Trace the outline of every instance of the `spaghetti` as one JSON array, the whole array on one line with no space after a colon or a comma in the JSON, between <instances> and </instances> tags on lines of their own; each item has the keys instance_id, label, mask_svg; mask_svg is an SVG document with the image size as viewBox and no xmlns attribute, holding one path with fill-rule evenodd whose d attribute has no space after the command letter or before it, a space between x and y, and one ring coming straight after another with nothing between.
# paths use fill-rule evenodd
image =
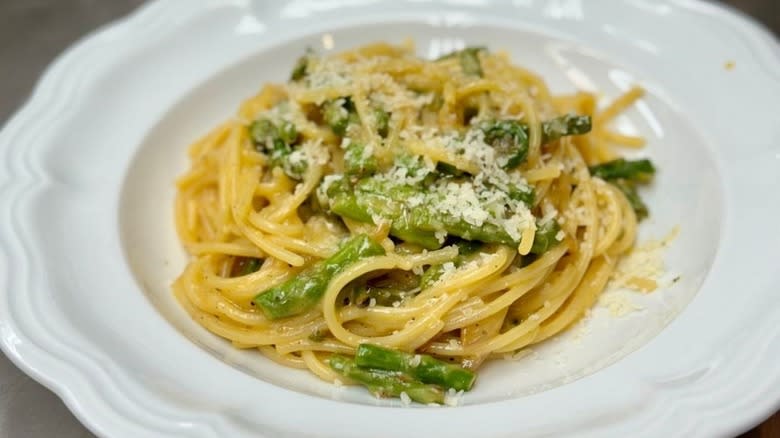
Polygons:
<instances>
[{"instance_id":1,"label":"spaghetti","mask_svg":"<svg viewBox=\"0 0 780 438\"><path fill-rule=\"evenodd\" d=\"M179 179L175 213L178 235L192 258L173 286L174 294L196 322L240 348L253 348L282 365L309 370L326 381L363 384L375 394L422 402L444 402L447 391L468 390L475 379L467 377L484 362L544 341L572 325L597 300L618 260L634 246L638 218L647 213L635 187L649 180L654 170L648 160L628 161L617 158L613 144L639 148L644 140L609 130L609 121L643 95L636 87L604 109L597 110L596 97L586 92L553 97L541 77L510 63L507 55L471 47L433 61L417 58L411 44L400 46L378 43L324 58L307 52L284 85L269 84L241 105L237 115L190 146L191 169Z\"/></svg>"}]
</instances>

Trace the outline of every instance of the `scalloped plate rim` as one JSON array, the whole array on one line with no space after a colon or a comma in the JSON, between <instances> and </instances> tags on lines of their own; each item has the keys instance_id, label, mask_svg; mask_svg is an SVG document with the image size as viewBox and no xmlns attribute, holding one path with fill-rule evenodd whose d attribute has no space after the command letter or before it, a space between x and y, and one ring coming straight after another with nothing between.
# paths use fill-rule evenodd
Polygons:
<instances>
[{"instance_id":1,"label":"scalloped plate rim","mask_svg":"<svg viewBox=\"0 0 780 438\"><path fill-rule=\"evenodd\" d=\"M41 77L29 99L25 103L3 126L0 136L1 141L7 131L24 121L36 109L45 103L44 89L55 80L55 73L65 64L65 60L78 57L92 43L113 33L127 32L133 30L133 26L141 26L141 20L167 2L159 0L144 5L126 17L106 25L78 40L52 62ZM76 416L96 433L111 433L104 429L83 404L82 394L84 390L73 387L77 385L56 381L57 373L55 365L49 370L39 367L47 361L54 362L57 358L36 359L19 354L12 341L25 339L24 333L20 332L11 318L10 322L0 321L0 330L3 334L0 346L13 363L35 379L57 393ZM772 34L763 27L732 8L719 5L679 0L680 4L694 4L698 7L707 9L720 20L728 18L741 26L755 37L761 38L776 54L780 54L780 48ZM745 427L769 415L780 406L780 387L767 399L761 409L754 405L752 409L744 409L740 421L733 421L724 427L734 431ZM4 301L0 304L2 313L8 312L6 305L9 291L2 290ZM6 284L10 263L0 271L2 283ZM35 353L46 355L41 347L32 343L27 339L28 344L39 350ZM60 369L67 373L72 364L60 364ZM0 186L4 194L12 184ZM775 58L775 67L780 66L779 58ZM39 186L43 184L39 181L29 180ZM6 249L1 249L0 255L5 255ZM87 391L92 392L93 381Z\"/></svg>"}]
</instances>

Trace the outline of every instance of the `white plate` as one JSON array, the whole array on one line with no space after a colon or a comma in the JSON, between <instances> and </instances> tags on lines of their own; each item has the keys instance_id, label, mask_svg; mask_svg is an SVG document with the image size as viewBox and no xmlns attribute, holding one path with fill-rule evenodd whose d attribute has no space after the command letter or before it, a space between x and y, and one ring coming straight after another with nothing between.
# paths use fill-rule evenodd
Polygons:
<instances>
[{"instance_id":1,"label":"white plate","mask_svg":"<svg viewBox=\"0 0 780 438\"><path fill-rule=\"evenodd\" d=\"M574 434L581 436L726 436L747 428L780 407L780 277L777 270L780 172L780 50L770 35L744 18L709 4L684 0L580 1L385 1L185 2L157 1L74 46L48 70L30 101L0 132L0 239L0 335L4 352L22 369L58 393L86 425L102 436L258 436L528 436ZM431 56L468 43L509 50L515 61L544 75L556 92L594 86L611 98L637 81L649 90L648 96L618 122L648 137L647 152L662 170L647 199L654 215L641 229L642 238L659 237L678 224L682 231L666 254L667 279L680 274L682 280L648 296L626 295L641 310L617 319L601 308L571 333L543 346L524 360L491 364L481 373L479 385L458 408L400 408L395 401L376 401L357 389L336 389L301 371L282 368L251 352L238 352L190 321L174 302L168 287L186 260L172 228L173 179L185 169L185 146L228 115L266 80L284 80L294 60L308 44L320 48L332 39L337 50L376 40L398 41L413 36L422 55Z\"/></svg>"}]
</instances>

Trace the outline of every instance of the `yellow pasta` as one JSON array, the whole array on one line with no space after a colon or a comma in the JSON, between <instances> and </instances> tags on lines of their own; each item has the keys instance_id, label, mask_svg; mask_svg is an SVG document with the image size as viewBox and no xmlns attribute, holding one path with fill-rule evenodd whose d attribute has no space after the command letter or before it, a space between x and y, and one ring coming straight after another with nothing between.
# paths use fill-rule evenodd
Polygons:
<instances>
[{"instance_id":1,"label":"yellow pasta","mask_svg":"<svg viewBox=\"0 0 780 438\"><path fill-rule=\"evenodd\" d=\"M642 147L644 140L609 130L605 124L643 95L636 87L599 112L593 95L582 92L569 96L552 96L541 77L511 64L507 56L470 48L435 61L416 58L413 46L378 43L329 57L304 55L286 84L270 84L240 106L237 116L214 129L190 147L191 169L177 180L176 227L191 260L173 286L174 294L196 322L240 348L252 348L284 366L306 369L328 382L366 384L374 393L404 397L389 385L380 390L336 366L334 358L350 357L365 343L437 358L473 371L486 360L542 342L574 324L597 299L620 257L633 248L637 227L636 200L624 177L594 176L592 166L617 157L609 144ZM363 239L356 258L337 266L335 260L357 239ZM394 383L408 390L418 383L435 389L436 385L407 376ZM656 288L650 279L630 279L643 291Z\"/></svg>"}]
</instances>

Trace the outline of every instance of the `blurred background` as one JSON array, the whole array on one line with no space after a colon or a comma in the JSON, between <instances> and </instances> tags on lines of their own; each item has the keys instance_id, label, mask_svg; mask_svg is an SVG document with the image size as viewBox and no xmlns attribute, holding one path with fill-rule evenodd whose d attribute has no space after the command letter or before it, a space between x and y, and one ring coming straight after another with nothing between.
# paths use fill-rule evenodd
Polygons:
<instances>
[{"instance_id":1,"label":"blurred background","mask_svg":"<svg viewBox=\"0 0 780 438\"><path fill-rule=\"evenodd\" d=\"M24 102L44 68L62 51L80 37L109 22L123 16L142 4L145 0L0 0L0 126ZM71 414L57 396L19 371L7 358L0 354L0 437L16 438L28 437L87 438L94 437ZM780 34L780 0L725 0L719 1L755 18L773 31L776 36ZM768 420L745 434L740 438L780 438L780 412Z\"/></svg>"}]
</instances>

